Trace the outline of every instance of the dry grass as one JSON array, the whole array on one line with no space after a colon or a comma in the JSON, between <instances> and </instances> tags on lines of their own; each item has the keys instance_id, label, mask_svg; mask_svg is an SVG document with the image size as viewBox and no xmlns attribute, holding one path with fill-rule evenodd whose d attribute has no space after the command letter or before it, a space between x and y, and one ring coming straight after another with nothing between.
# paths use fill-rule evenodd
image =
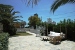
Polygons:
<instances>
[{"instance_id":1,"label":"dry grass","mask_svg":"<svg viewBox=\"0 0 75 50\"><path fill-rule=\"evenodd\" d=\"M20 33L15 33L17 34L12 36L26 36L33 35L25 32L18 32Z\"/></svg>"}]
</instances>

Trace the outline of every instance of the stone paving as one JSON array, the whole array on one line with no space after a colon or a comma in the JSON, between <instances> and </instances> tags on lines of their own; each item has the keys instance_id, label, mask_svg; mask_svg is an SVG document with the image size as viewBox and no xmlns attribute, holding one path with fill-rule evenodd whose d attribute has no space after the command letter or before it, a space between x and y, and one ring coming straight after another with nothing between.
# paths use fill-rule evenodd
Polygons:
<instances>
[{"instance_id":1,"label":"stone paving","mask_svg":"<svg viewBox=\"0 0 75 50\"><path fill-rule=\"evenodd\" d=\"M49 43L49 41L45 42L47 41L41 41L41 38L40 37L36 37L36 34L28 32L31 34L32 34L34 35L26 36L20 36L14 37L10 37L9 40L8 50L75 50L75 42L69 41L62 41L61 44L57 45L52 45L54 44Z\"/></svg>"}]
</instances>

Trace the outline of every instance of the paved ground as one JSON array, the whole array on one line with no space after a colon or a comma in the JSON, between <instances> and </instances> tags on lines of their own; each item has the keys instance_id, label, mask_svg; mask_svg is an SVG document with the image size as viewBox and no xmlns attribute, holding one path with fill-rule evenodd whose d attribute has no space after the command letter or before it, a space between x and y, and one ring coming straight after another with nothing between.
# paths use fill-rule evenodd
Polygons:
<instances>
[{"instance_id":1,"label":"paved ground","mask_svg":"<svg viewBox=\"0 0 75 50\"><path fill-rule=\"evenodd\" d=\"M60 42L62 43L58 45L54 45L50 43L48 42L50 41L44 42L46 41L42 41L41 42L40 37L36 37L36 34L28 32L31 34L34 34L30 36L23 36L13 37L9 38L9 43L8 48L9 46L8 50L75 50L75 42L70 41L66 41Z\"/></svg>"}]
</instances>

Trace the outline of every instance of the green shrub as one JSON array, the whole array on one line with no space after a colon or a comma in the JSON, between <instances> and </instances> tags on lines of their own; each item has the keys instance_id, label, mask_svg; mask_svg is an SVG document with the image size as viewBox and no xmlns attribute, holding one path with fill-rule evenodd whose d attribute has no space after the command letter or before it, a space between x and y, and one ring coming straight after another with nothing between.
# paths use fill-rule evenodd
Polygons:
<instances>
[{"instance_id":1,"label":"green shrub","mask_svg":"<svg viewBox=\"0 0 75 50\"><path fill-rule=\"evenodd\" d=\"M13 25L9 25L8 32L10 36L15 35L17 30Z\"/></svg>"},{"instance_id":2,"label":"green shrub","mask_svg":"<svg viewBox=\"0 0 75 50\"><path fill-rule=\"evenodd\" d=\"M3 19L1 22L3 25L3 32L6 32L10 34L8 35L15 35L16 34L16 30L18 30L11 24L10 23L7 19Z\"/></svg>"},{"instance_id":3,"label":"green shrub","mask_svg":"<svg viewBox=\"0 0 75 50\"><path fill-rule=\"evenodd\" d=\"M8 50L8 44L9 34L7 33L0 33L0 50Z\"/></svg>"}]
</instances>

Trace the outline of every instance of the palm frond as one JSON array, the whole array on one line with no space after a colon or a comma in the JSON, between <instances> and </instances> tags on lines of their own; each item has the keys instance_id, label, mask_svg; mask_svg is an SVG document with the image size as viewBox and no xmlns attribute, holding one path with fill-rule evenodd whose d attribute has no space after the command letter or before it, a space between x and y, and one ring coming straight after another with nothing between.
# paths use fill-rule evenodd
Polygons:
<instances>
[{"instance_id":1,"label":"palm frond","mask_svg":"<svg viewBox=\"0 0 75 50\"><path fill-rule=\"evenodd\" d=\"M25 0L25 4L28 6L31 4L33 8L33 5L37 5L40 0Z\"/></svg>"},{"instance_id":2,"label":"palm frond","mask_svg":"<svg viewBox=\"0 0 75 50\"><path fill-rule=\"evenodd\" d=\"M75 3L75 0L69 0L70 3Z\"/></svg>"},{"instance_id":3,"label":"palm frond","mask_svg":"<svg viewBox=\"0 0 75 50\"><path fill-rule=\"evenodd\" d=\"M15 9L13 8L11 8L10 11L11 12Z\"/></svg>"},{"instance_id":4,"label":"palm frond","mask_svg":"<svg viewBox=\"0 0 75 50\"><path fill-rule=\"evenodd\" d=\"M15 11L11 14L14 15L18 13L21 13L19 11Z\"/></svg>"},{"instance_id":5,"label":"palm frond","mask_svg":"<svg viewBox=\"0 0 75 50\"><path fill-rule=\"evenodd\" d=\"M11 18L24 18L21 16L14 16Z\"/></svg>"},{"instance_id":6,"label":"palm frond","mask_svg":"<svg viewBox=\"0 0 75 50\"><path fill-rule=\"evenodd\" d=\"M55 12L53 11L57 9L55 7L56 5L59 1L60 0L56 0L52 5L51 7L51 11ZM54 10L54 8L55 8L55 9Z\"/></svg>"},{"instance_id":7,"label":"palm frond","mask_svg":"<svg viewBox=\"0 0 75 50\"><path fill-rule=\"evenodd\" d=\"M61 6L66 4L67 3L75 3L75 0L57 0L52 4L51 9L51 11L54 13L57 8Z\"/></svg>"},{"instance_id":8,"label":"palm frond","mask_svg":"<svg viewBox=\"0 0 75 50\"><path fill-rule=\"evenodd\" d=\"M17 21L21 19L13 19L13 21Z\"/></svg>"}]
</instances>

